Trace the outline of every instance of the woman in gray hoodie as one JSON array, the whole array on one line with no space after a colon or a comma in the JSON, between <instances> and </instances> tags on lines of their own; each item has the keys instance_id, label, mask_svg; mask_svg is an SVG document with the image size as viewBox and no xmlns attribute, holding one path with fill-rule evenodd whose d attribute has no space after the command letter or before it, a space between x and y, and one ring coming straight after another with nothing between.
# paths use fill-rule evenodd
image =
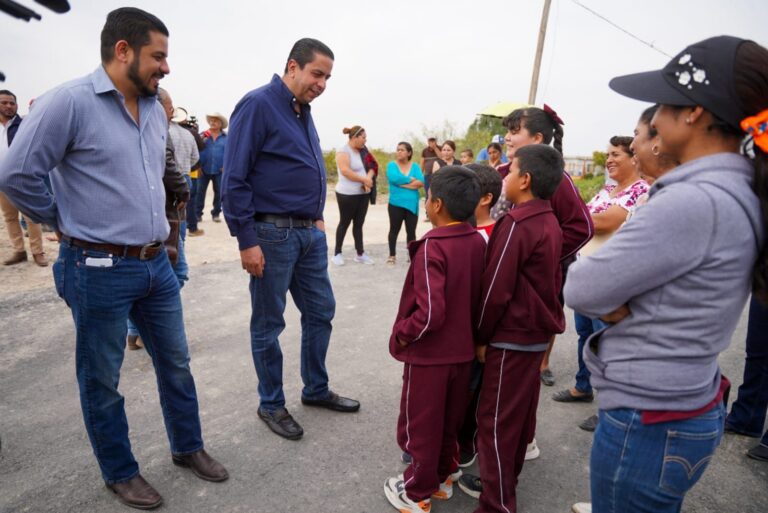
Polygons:
<instances>
[{"instance_id":1,"label":"woman in gray hoodie","mask_svg":"<svg viewBox=\"0 0 768 513\"><path fill-rule=\"evenodd\" d=\"M764 298L768 295L764 230L768 201L768 135L764 119L768 119L768 50L750 41L722 35L687 47L661 70L613 78L609 87L626 96L660 105L651 123L660 136L659 151L682 163L653 184L648 204L596 253L573 264L565 288L566 303L574 309L613 324L589 338L583 355L599 394L599 423L593 443L591 462L591 493L594 513L679 512L686 493L702 475L722 437L724 413L722 395L728 384L719 371L717 356L727 347L750 292ZM754 160L739 154L744 135L754 135ZM763 122L742 125L742 120L759 115Z\"/></svg>"}]
</instances>

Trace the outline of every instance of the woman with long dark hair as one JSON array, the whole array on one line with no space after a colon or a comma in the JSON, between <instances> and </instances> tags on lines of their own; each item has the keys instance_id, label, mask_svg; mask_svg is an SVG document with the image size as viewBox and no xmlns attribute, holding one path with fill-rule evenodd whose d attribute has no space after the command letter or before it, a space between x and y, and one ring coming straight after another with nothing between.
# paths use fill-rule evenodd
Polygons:
<instances>
[{"instance_id":1,"label":"woman with long dark hair","mask_svg":"<svg viewBox=\"0 0 768 513\"><path fill-rule=\"evenodd\" d=\"M614 78L609 86L624 96L660 104L651 122L660 137L657 151L681 163L658 179L651 189L648 204L636 212L630 221L593 255L579 260L571 267L565 289L566 303L574 309L612 324L589 339L583 353L593 384L599 391L599 422L592 445L591 470L592 512L679 512L687 491L700 479L719 444L724 426L723 396L729 384L721 374L716 358L726 349L750 292L760 299L768 299L768 260L764 243L765 220L768 213L768 139L764 122L768 117L768 51L756 43L722 35L688 46L661 70ZM753 159L740 153L745 134L754 137ZM595 287L597 282L609 283L610 287Z\"/></svg>"}]
</instances>

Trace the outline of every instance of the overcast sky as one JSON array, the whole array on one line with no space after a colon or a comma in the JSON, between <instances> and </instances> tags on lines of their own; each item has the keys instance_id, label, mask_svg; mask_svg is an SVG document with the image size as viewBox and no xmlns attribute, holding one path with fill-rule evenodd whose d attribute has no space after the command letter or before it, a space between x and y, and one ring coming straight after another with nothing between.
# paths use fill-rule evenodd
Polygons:
<instances>
[{"instance_id":1,"label":"overcast sky","mask_svg":"<svg viewBox=\"0 0 768 513\"><path fill-rule=\"evenodd\" d=\"M359 124L367 129L369 146L391 149L410 133L421 135L449 122L463 132L482 108L499 101L527 101L543 0L472 1L394 0L380 1L138 0L131 2L111 0L70 0L71 12L60 16L28 0L19 1L43 14L43 20L26 23L0 13L0 30L4 50L0 57L0 68L8 77L0 87L15 91L25 114L28 101L60 83L92 72L99 63L99 35L108 11L127 4L148 10L164 21L170 31L169 58L171 73L162 82L178 106L183 106L203 121L206 112L220 111L229 117L237 101L248 91L269 81L273 73L281 73L292 43L302 37L315 37L328 44L337 56L326 92L312 103L313 112L324 150L344 145L343 127ZM613 93L606 85L613 76L662 67L669 59L594 16L570 0L553 0L536 104L549 103L565 121L564 153L586 155L603 148L613 134L630 134L644 105ZM768 46L765 25L768 3L762 0L623 0L579 0L587 6L673 56L687 45L711 36L726 34L749 38Z\"/></svg>"}]
</instances>

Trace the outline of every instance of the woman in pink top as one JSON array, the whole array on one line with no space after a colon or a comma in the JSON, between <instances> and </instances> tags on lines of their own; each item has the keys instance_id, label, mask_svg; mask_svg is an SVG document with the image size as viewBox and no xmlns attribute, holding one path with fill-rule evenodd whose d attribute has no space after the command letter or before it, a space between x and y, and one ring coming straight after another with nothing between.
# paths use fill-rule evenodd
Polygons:
<instances>
[{"instance_id":1,"label":"woman in pink top","mask_svg":"<svg viewBox=\"0 0 768 513\"><path fill-rule=\"evenodd\" d=\"M595 238L582 250L582 254L589 252L617 230L626 220L629 214L637 207L639 199L648 192L649 184L641 178L633 161L633 152L630 147L633 141L633 137L615 136L610 139L607 154L606 167L608 175L616 184L606 184L587 204L595 228ZM575 312L575 328L578 334L578 369L575 386L552 395L554 400L560 402L592 402L594 396L590 381L590 374L582 358L583 346L589 336L604 325L599 319L592 319ZM590 431L595 429L596 417L591 417L580 424L581 428Z\"/></svg>"}]
</instances>

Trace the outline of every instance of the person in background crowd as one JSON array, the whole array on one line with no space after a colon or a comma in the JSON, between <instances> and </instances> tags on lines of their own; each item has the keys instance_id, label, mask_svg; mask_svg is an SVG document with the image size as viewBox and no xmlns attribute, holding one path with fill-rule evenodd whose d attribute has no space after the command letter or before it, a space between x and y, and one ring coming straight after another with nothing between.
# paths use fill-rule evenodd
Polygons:
<instances>
[{"instance_id":1,"label":"person in background crowd","mask_svg":"<svg viewBox=\"0 0 768 513\"><path fill-rule=\"evenodd\" d=\"M117 389L125 350L126 322L129 314L137 325L154 364L163 415L174 465L190 468L197 477L210 481L225 481L230 474L206 452L203 442L195 383L191 371L178 283L163 244L170 231L164 215L165 199L162 180L165 166L167 118L156 98L159 82L168 72L168 30L158 18L140 9L127 7L110 11L101 34L101 65L91 74L67 83L39 97L0 167L0 189L34 220L52 224L61 235L59 257L52 268L56 290L71 309L76 331L76 371L85 426L105 483L121 502L137 509L152 509L162 504L163 498L142 476L132 452L123 397ZM50 173L56 194L54 198L47 190L42 178Z\"/></svg>"},{"instance_id":2,"label":"person in background crowd","mask_svg":"<svg viewBox=\"0 0 768 513\"><path fill-rule=\"evenodd\" d=\"M659 133L658 151L681 164L658 179L651 188L649 203L591 256L579 259L570 269L565 291L567 305L591 318L601 318L610 325L590 338L583 355L600 400L599 421L593 441L590 465L591 500L593 513L680 512L687 492L701 479L722 437L725 414L723 400L729 384L718 367L718 355L726 349L751 291L760 301L768 299L768 253L764 244L768 202L768 131L768 50L753 42L730 36L719 36L692 44L676 55L663 69L615 78L608 85L615 91L634 99L660 104L651 124ZM743 137L754 138L754 160L740 154Z\"/></svg>"},{"instance_id":3,"label":"person in background crowd","mask_svg":"<svg viewBox=\"0 0 768 513\"><path fill-rule=\"evenodd\" d=\"M189 177L182 172L182 166L188 166L190 158L198 154L193 138L185 129L178 127L182 137L189 136L189 140L179 140L181 153L176 152L173 137L170 133L172 124L171 119L174 111L172 99L167 91L159 87L157 97L164 109L169 120L169 136L166 142L166 157L163 183L166 194L166 218L170 227L170 234L165 243L170 260L181 290L188 279L188 267L185 255L183 220L185 216L184 209L190 198ZM144 347L139 330L129 317L127 324L127 349L132 350L138 350Z\"/></svg>"},{"instance_id":4,"label":"person in background crowd","mask_svg":"<svg viewBox=\"0 0 768 513\"><path fill-rule=\"evenodd\" d=\"M19 220L20 213L16 206L0 191L0 206L13 252L11 256L2 262L6 266L25 262L28 258L24 243L24 236ZM22 118L17 115L17 97L9 90L0 90L0 163L3 160L22 122ZM44 252L41 225L27 220L25 228L29 234L30 244L33 260L37 266L46 267L48 262Z\"/></svg>"},{"instance_id":5,"label":"person in background crowd","mask_svg":"<svg viewBox=\"0 0 768 513\"><path fill-rule=\"evenodd\" d=\"M200 153L200 158L202 173L198 180L197 203L196 210L198 222L202 221L206 195L209 183L213 184L214 195L211 213L213 222L220 222L221 204L221 198L220 194L224 155L227 143L227 134L224 130L228 128L228 119L223 115L216 112L205 116L210 127L201 135L206 146Z\"/></svg>"},{"instance_id":6,"label":"person in background crowd","mask_svg":"<svg viewBox=\"0 0 768 513\"><path fill-rule=\"evenodd\" d=\"M328 273L328 250L323 215L326 193L326 170L309 104L324 92L333 67L334 55L328 46L315 39L305 38L296 42L290 52L282 77L275 74L269 83L246 94L236 106L232 116L231 144L226 149L223 183L223 198L225 218L232 235L238 238L242 267L249 273L252 310L250 326L252 356L258 378L260 403L257 414L275 434L290 440L299 440L303 435L303 430L286 409L283 388L283 360L278 338L285 326L286 295L289 290L301 315L301 375L304 386L301 395L301 404L342 412L357 412L361 406L358 401L340 396L330 389L325 361L330 339L336 304Z\"/></svg>"},{"instance_id":7,"label":"person in background crowd","mask_svg":"<svg viewBox=\"0 0 768 513\"><path fill-rule=\"evenodd\" d=\"M387 166L387 177L389 184L389 201L388 205L389 227L388 239L389 249L389 256L386 263L393 266L396 262L396 243L403 222L405 222L406 234L406 240L408 244L416 239L416 228L418 221L419 195L419 189L424 186L424 177L418 165L412 161L413 151L412 146L406 142L401 142L397 145L395 161L389 162Z\"/></svg>"},{"instance_id":8,"label":"person in background crowd","mask_svg":"<svg viewBox=\"0 0 768 513\"><path fill-rule=\"evenodd\" d=\"M466 149L461 151L460 155L460 159L459 159L462 165L466 165L474 162L474 154L473 150L469 149Z\"/></svg>"},{"instance_id":9,"label":"person in background crowd","mask_svg":"<svg viewBox=\"0 0 768 513\"><path fill-rule=\"evenodd\" d=\"M587 205L595 228L596 237L582 250L582 255L586 256L592 253L610 237L626 220L628 215L636 208L638 200L648 192L648 183L641 178L633 162L633 154L630 146L634 140L630 137L624 136L614 136L610 140L607 152L606 168L609 177L618 185L606 184ZM578 358L578 370L575 377L576 382L574 387L553 394L552 399L559 402L593 402L594 395L590 380L590 374L582 356L584 347L590 336L604 327L605 323L598 318L587 317L578 311L574 311L575 328L578 334L577 354ZM592 423L596 420L591 417L580 426L586 430L594 430ZM635 271L631 268L626 268L626 272L630 274ZM607 286L608 282L599 282Z\"/></svg>"},{"instance_id":10,"label":"person in background crowd","mask_svg":"<svg viewBox=\"0 0 768 513\"><path fill-rule=\"evenodd\" d=\"M425 177L425 196L428 192L429 186L429 179L431 175L433 163L437 160L440 155L440 150L437 144L437 139L434 137L429 137L427 141L427 147L422 150L420 164L419 162L420 168L423 172Z\"/></svg>"},{"instance_id":11,"label":"person in background crowd","mask_svg":"<svg viewBox=\"0 0 768 513\"><path fill-rule=\"evenodd\" d=\"M502 155L502 148L501 144L497 143L492 143L487 146L488 160L488 165L494 169L500 166L503 162L501 157Z\"/></svg>"},{"instance_id":12,"label":"person in background crowd","mask_svg":"<svg viewBox=\"0 0 768 513\"><path fill-rule=\"evenodd\" d=\"M193 137L198 156L197 160L193 160L189 173L190 193L190 202L186 209L186 231L188 235L193 237L204 235L204 230L198 228L197 211L196 209L198 184L201 171L201 164L199 158L199 152L205 148L205 143L199 133L199 128L195 116L188 116L185 109L179 107L173 111L177 114L172 119L176 126L185 130ZM182 139L182 137L176 129L171 134L175 133L177 138ZM194 159L194 152L189 155Z\"/></svg>"},{"instance_id":13,"label":"person in background crowd","mask_svg":"<svg viewBox=\"0 0 768 513\"><path fill-rule=\"evenodd\" d=\"M338 266L344 265L344 259L342 255L342 246L348 228L351 222L356 255L353 260L358 263L371 265L375 262L364 252L363 233L363 227L367 213L373 181L375 174L373 170L366 170L361 153L366 144L367 136L365 129L360 126L356 125L350 128L344 128L343 133L348 136L348 143L338 150L336 154L336 162L339 173L335 191L340 215L340 219L336 231L334 255L332 262Z\"/></svg>"},{"instance_id":14,"label":"person in background crowd","mask_svg":"<svg viewBox=\"0 0 768 513\"><path fill-rule=\"evenodd\" d=\"M460 165L460 163L454 158L456 147L455 141L447 140L441 145L441 157L435 160L432 165L431 174L438 172L442 168L447 166Z\"/></svg>"},{"instance_id":15,"label":"person in background crowd","mask_svg":"<svg viewBox=\"0 0 768 513\"><path fill-rule=\"evenodd\" d=\"M755 438L761 438L758 444L749 449L746 454L749 458L768 463L768 430L763 432L768 404L768 307L753 295L750 302L746 344L746 358L742 384L738 390L738 396L725 420L725 432Z\"/></svg>"},{"instance_id":16,"label":"person in background crowd","mask_svg":"<svg viewBox=\"0 0 768 513\"><path fill-rule=\"evenodd\" d=\"M509 163L510 160L507 155L503 150L503 146L505 143L505 136L497 134L493 136L489 144L498 144L502 146L501 155L501 163L505 164ZM485 163L490 160L488 151L488 147L484 147L486 148L482 148L478 154L476 161L479 163Z\"/></svg>"}]
</instances>

